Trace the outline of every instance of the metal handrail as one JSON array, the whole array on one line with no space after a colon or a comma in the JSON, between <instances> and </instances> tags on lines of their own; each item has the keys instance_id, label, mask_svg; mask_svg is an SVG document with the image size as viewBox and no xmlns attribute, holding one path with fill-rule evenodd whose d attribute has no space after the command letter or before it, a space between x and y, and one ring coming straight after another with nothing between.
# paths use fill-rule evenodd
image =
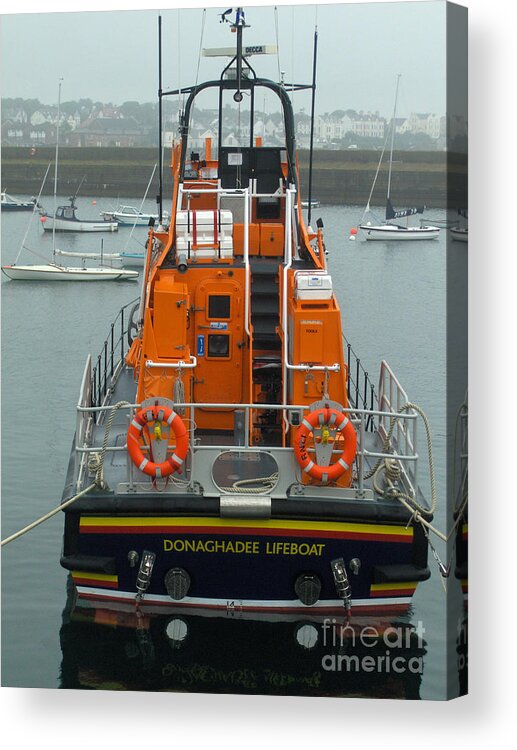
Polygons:
<instances>
[{"instance_id":1,"label":"metal handrail","mask_svg":"<svg viewBox=\"0 0 517 750\"><path fill-rule=\"evenodd\" d=\"M364 409L373 409L374 404L377 400L377 395L373 384L359 357L356 354L346 336L342 334L347 350L346 354L347 372L347 400L357 408L361 403ZM374 432L376 428L375 422L373 418L368 419L365 428L368 431ZM362 385L360 381L362 377Z\"/></svg>"},{"instance_id":2,"label":"metal handrail","mask_svg":"<svg viewBox=\"0 0 517 750\"><path fill-rule=\"evenodd\" d=\"M350 419L358 431L358 447L356 459L357 467L357 487L359 495L364 494L365 459L375 460L385 457L385 453L366 449L364 443L367 419L376 418L379 423L393 418L393 411L348 407L342 411L351 415ZM209 402L205 403L193 402L177 402L174 407L191 410L191 420L195 423L195 408L216 408L245 410L248 416L250 411L268 409L287 412L306 412L310 407L306 405L251 403L245 404ZM404 479L410 492L416 492L416 469L418 457L414 443L406 442L404 451L392 450L390 457L399 461L402 466ZM249 430L245 430L245 445L233 446L235 450L243 452L261 450L279 452L293 452L293 447L267 446L259 446L251 445L249 439ZM208 450L228 450L233 448L227 444L196 445L192 438L190 474L192 479L195 454ZM98 452L100 446L77 445L75 449L80 458L75 464L84 467L89 454ZM104 405L92 407L78 404L77 411L84 416L90 415L90 419L100 413L112 410L112 406ZM399 421L415 424L418 417L417 412L411 411L398 416ZM113 445L105 448L106 452L119 452L125 450L127 446ZM133 411L139 408L139 403L123 405L120 409ZM195 431L194 427L191 434L193 439Z\"/></svg>"},{"instance_id":3,"label":"metal handrail","mask_svg":"<svg viewBox=\"0 0 517 750\"><path fill-rule=\"evenodd\" d=\"M128 330L125 312L129 307L134 306L140 299L135 298L120 309L111 325L110 331L103 344L92 370L91 379L91 403L96 406L105 403L110 394L110 387L123 364L127 348L126 343ZM119 329L118 337L115 341L115 328ZM120 327L116 325L120 319Z\"/></svg>"}]
</instances>

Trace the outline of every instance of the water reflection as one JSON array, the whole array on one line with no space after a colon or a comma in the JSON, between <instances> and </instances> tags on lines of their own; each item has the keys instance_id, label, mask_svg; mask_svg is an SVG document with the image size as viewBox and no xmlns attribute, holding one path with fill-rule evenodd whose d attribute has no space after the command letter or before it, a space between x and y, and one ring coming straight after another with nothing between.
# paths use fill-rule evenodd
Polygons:
<instances>
[{"instance_id":1,"label":"water reflection","mask_svg":"<svg viewBox=\"0 0 517 750\"><path fill-rule=\"evenodd\" d=\"M192 613L176 607L166 614L145 613L123 604L118 611L102 609L90 603L74 603L71 586L60 635L62 654L60 687L65 688L201 692L319 696L344 696L419 699L426 650L423 625L400 616L370 619L363 617L303 618L282 615L281 619L247 619L238 613L228 616L214 616L210 612Z\"/></svg>"}]
</instances>

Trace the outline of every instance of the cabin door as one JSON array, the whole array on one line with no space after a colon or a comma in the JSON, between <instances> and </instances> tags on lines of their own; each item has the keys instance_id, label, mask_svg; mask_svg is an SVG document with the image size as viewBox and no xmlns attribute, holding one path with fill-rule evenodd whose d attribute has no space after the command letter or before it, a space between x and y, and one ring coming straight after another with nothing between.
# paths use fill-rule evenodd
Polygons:
<instances>
[{"instance_id":1,"label":"cabin door","mask_svg":"<svg viewBox=\"0 0 517 750\"><path fill-rule=\"evenodd\" d=\"M243 355L245 336L243 321L243 295L241 285L234 280L217 278L203 281L196 289L194 318L195 332L195 354L197 358L197 365L194 376L194 402L215 403L238 403L242 402L243 386ZM205 416L199 426L205 429L231 429L233 425L233 411L226 409L203 410ZM196 415L196 423L200 421Z\"/></svg>"}]
</instances>

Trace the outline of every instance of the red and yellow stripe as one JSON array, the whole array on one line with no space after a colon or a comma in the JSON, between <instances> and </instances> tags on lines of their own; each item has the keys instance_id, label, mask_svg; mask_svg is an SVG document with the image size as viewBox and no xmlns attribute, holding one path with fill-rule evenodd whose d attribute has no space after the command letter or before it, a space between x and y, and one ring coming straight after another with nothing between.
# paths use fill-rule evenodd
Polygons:
<instances>
[{"instance_id":1,"label":"red and yellow stripe","mask_svg":"<svg viewBox=\"0 0 517 750\"><path fill-rule=\"evenodd\" d=\"M179 517L127 517L83 516L80 521L80 531L84 534L199 534L311 537L353 539L388 542L411 543L413 539L413 529L409 527L378 524L299 521L272 519L260 521L237 519L228 520L219 518Z\"/></svg>"},{"instance_id":2,"label":"red and yellow stripe","mask_svg":"<svg viewBox=\"0 0 517 750\"><path fill-rule=\"evenodd\" d=\"M108 574L85 571L72 570L72 578L75 584L81 586L93 586L107 588L118 588L118 576Z\"/></svg>"},{"instance_id":3,"label":"red and yellow stripe","mask_svg":"<svg viewBox=\"0 0 517 750\"><path fill-rule=\"evenodd\" d=\"M417 586L417 582L390 582L388 583L381 583L371 584L370 589L370 597L391 597L412 596L415 591Z\"/></svg>"}]
</instances>

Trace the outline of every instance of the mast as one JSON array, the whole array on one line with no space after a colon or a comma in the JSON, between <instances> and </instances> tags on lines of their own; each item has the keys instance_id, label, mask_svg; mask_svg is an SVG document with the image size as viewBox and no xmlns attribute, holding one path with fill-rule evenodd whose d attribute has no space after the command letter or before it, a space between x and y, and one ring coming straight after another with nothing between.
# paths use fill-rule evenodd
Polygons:
<instances>
[{"instance_id":1,"label":"mast","mask_svg":"<svg viewBox=\"0 0 517 750\"><path fill-rule=\"evenodd\" d=\"M311 218L312 186L313 160L314 121L315 109L316 79L317 57L317 49L318 35L317 26L315 26L314 36L313 67L312 92L311 111L310 149L309 159L308 204L308 223L310 226Z\"/></svg>"},{"instance_id":2,"label":"mast","mask_svg":"<svg viewBox=\"0 0 517 750\"><path fill-rule=\"evenodd\" d=\"M391 142L390 151L389 172L388 177L387 200L388 202L390 198L390 193L392 170L392 162L394 142L395 130L395 122L396 116L398 95L399 85L401 74L398 74L397 77L396 89L394 106L392 124Z\"/></svg>"},{"instance_id":3,"label":"mast","mask_svg":"<svg viewBox=\"0 0 517 750\"><path fill-rule=\"evenodd\" d=\"M158 217L159 225L163 224L162 223L163 185L162 182L163 164L162 145L162 40L161 25L162 19L160 14L158 20L158 86L159 108L159 177L158 212L159 216Z\"/></svg>"},{"instance_id":4,"label":"mast","mask_svg":"<svg viewBox=\"0 0 517 750\"><path fill-rule=\"evenodd\" d=\"M234 101L238 103L242 101L243 95L241 91L242 75L242 33L245 22L244 12L242 7L238 7L236 13L234 27L237 33L236 63L237 67L237 90L234 95Z\"/></svg>"},{"instance_id":5,"label":"mast","mask_svg":"<svg viewBox=\"0 0 517 750\"><path fill-rule=\"evenodd\" d=\"M63 78L60 77L58 87L58 107L57 116L56 139L55 159L54 182L54 212L52 230L52 260L55 264L55 240L56 222L57 200L58 161L59 145L60 114L61 90Z\"/></svg>"}]
</instances>

